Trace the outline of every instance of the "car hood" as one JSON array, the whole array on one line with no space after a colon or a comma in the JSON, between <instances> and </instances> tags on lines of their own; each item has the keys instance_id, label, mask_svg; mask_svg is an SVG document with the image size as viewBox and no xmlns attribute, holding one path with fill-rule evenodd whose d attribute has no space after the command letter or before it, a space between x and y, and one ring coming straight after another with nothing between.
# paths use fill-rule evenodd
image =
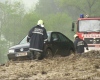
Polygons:
<instances>
[{"instance_id":1,"label":"car hood","mask_svg":"<svg viewBox=\"0 0 100 80\"><path fill-rule=\"evenodd\" d=\"M24 48L29 47L29 43L25 43L27 44L19 44L11 47L8 49L16 49L14 48L18 49L16 48L22 48L23 47Z\"/></svg>"}]
</instances>

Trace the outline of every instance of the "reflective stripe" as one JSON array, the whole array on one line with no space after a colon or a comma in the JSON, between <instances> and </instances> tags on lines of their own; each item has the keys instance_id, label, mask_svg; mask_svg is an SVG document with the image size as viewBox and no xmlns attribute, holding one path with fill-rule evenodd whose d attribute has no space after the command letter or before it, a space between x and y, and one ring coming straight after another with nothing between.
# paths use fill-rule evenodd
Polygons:
<instances>
[{"instance_id":1,"label":"reflective stripe","mask_svg":"<svg viewBox=\"0 0 100 80\"><path fill-rule=\"evenodd\" d=\"M28 48L31 50L33 50L43 52L43 50L32 48Z\"/></svg>"},{"instance_id":2,"label":"reflective stripe","mask_svg":"<svg viewBox=\"0 0 100 80\"><path fill-rule=\"evenodd\" d=\"M43 35L43 33L37 32L33 32L31 33L35 33Z\"/></svg>"},{"instance_id":3,"label":"reflective stripe","mask_svg":"<svg viewBox=\"0 0 100 80\"><path fill-rule=\"evenodd\" d=\"M46 41L47 41L47 39L43 40Z\"/></svg>"}]
</instances>

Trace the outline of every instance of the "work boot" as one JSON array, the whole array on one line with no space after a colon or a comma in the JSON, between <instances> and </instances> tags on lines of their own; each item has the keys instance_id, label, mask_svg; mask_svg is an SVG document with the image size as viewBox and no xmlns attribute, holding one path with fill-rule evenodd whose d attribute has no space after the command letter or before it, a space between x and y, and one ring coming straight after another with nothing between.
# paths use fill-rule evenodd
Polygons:
<instances>
[{"instance_id":1,"label":"work boot","mask_svg":"<svg viewBox=\"0 0 100 80\"><path fill-rule=\"evenodd\" d=\"M39 59L41 55L40 51L39 53L38 51L36 54L36 59L34 60L39 60Z\"/></svg>"},{"instance_id":2,"label":"work boot","mask_svg":"<svg viewBox=\"0 0 100 80\"><path fill-rule=\"evenodd\" d=\"M34 51L30 50L29 55L30 53L30 59L33 60L34 58Z\"/></svg>"}]
</instances>

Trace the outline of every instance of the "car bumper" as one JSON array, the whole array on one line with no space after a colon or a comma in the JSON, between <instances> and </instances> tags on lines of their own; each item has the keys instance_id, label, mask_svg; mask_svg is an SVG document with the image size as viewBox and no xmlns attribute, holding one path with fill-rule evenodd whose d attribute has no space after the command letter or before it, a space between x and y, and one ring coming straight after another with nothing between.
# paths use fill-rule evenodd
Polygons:
<instances>
[{"instance_id":1,"label":"car bumper","mask_svg":"<svg viewBox=\"0 0 100 80\"><path fill-rule=\"evenodd\" d=\"M29 59L30 58L30 54L27 52L26 51L27 55L22 55L20 56L16 55L20 53L8 53L7 55L9 60L15 60L19 58L22 59Z\"/></svg>"}]
</instances>

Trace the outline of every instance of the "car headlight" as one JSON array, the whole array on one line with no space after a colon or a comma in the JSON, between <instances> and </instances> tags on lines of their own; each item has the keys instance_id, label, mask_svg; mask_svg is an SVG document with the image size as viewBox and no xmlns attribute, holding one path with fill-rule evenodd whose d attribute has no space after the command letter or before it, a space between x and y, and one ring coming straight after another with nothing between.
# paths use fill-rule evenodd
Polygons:
<instances>
[{"instance_id":1,"label":"car headlight","mask_svg":"<svg viewBox=\"0 0 100 80\"><path fill-rule=\"evenodd\" d=\"M9 53L14 53L14 49L10 49L12 50L9 50Z\"/></svg>"}]
</instances>

